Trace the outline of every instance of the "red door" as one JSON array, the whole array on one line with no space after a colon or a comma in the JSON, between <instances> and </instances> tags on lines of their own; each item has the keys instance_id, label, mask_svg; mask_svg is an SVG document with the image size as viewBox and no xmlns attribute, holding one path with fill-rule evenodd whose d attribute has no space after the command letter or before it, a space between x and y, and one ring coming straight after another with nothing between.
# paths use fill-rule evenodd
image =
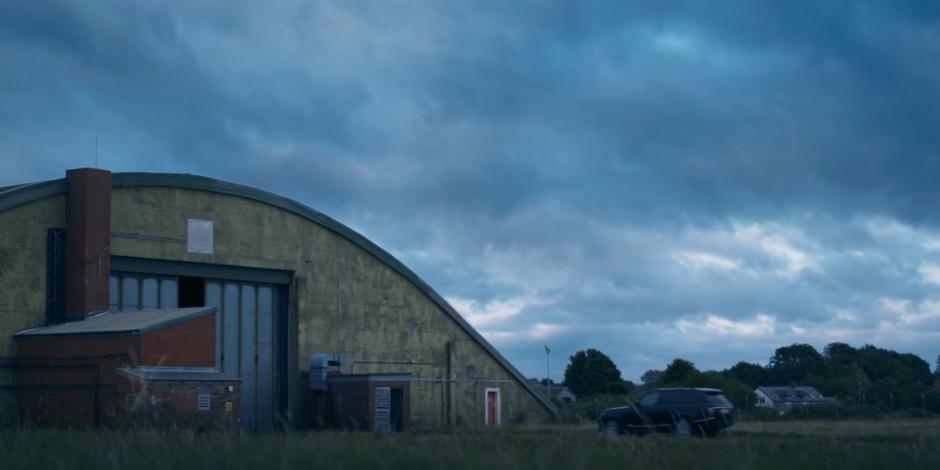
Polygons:
<instances>
[{"instance_id":1,"label":"red door","mask_svg":"<svg viewBox=\"0 0 940 470\"><path fill-rule=\"evenodd\" d=\"M498 423L498 391L487 390L486 395L486 425L490 427L495 427Z\"/></svg>"}]
</instances>

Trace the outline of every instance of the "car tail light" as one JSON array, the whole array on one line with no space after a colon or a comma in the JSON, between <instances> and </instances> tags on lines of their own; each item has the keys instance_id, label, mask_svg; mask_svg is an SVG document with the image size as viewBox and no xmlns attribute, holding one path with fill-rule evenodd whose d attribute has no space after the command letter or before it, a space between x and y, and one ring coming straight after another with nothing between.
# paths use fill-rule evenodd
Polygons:
<instances>
[{"instance_id":1,"label":"car tail light","mask_svg":"<svg viewBox=\"0 0 940 470\"><path fill-rule=\"evenodd\" d=\"M729 413L730 415L730 410L728 408L720 407L710 407L706 409L709 416L713 416L720 415L726 418Z\"/></svg>"}]
</instances>

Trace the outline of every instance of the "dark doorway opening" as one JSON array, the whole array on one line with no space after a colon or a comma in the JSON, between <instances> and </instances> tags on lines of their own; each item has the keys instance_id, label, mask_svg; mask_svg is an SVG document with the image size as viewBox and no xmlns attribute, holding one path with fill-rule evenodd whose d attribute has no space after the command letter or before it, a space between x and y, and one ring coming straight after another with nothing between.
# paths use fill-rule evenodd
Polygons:
<instances>
[{"instance_id":1,"label":"dark doorway opening","mask_svg":"<svg viewBox=\"0 0 940 470\"><path fill-rule=\"evenodd\" d=\"M394 431L403 431L403 388L391 388L391 395L390 420L390 428Z\"/></svg>"},{"instance_id":2,"label":"dark doorway opening","mask_svg":"<svg viewBox=\"0 0 940 470\"><path fill-rule=\"evenodd\" d=\"M182 308L189 307L199 307L205 305L205 281L203 278L180 276L179 279L178 302L178 307Z\"/></svg>"}]
</instances>

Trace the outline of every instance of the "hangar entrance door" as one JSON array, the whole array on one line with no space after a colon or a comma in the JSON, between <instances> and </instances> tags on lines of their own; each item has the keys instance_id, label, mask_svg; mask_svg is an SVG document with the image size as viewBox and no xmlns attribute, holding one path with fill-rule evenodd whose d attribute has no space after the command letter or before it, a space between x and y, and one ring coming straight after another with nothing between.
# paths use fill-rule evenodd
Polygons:
<instances>
[{"instance_id":1,"label":"hangar entrance door","mask_svg":"<svg viewBox=\"0 0 940 470\"><path fill-rule=\"evenodd\" d=\"M216 306L216 368L242 380L239 412L244 430L262 432L272 430L277 416L286 417L287 401L287 303L290 273L279 271L113 256L110 293L112 311L201 306Z\"/></svg>"},{"instance_id":2,"label":"hangar entrance door","mask_svg":"<svg viewBox=\"0 0 940 470\"><path fill-rule=\"evenodd\" d=\"M242 378L240 412L242 427L250 431L269 431L273 429L275 409L280 409L276 384L281 381L278 364L280 345L277 338L284 338L283 333L278 334L286 315L285 288L278 285L208 279L206 283L205 302L207 306L215 306L220 314L216 316L218 337L222 339L216 344L220 367L225 373Z\"/></svg>"}]
</instances>

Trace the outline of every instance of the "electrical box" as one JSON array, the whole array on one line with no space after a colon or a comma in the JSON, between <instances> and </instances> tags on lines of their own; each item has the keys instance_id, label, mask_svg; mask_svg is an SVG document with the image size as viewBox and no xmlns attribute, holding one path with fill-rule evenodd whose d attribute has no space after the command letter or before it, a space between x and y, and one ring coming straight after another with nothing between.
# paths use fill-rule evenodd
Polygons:
<instances>
[{"instance_id":1,"label":"electrical box","mask_svg":"<svg viewBox=\"0 0 940 470\"><path fill-rule=\"evenodd\" d=\"M328 391L327 378L328 371L335 367L342 365L342 357L338 354L311 354L309 362L309 386L311 390L320 391Z\"/></svg>"}]
</instances>

